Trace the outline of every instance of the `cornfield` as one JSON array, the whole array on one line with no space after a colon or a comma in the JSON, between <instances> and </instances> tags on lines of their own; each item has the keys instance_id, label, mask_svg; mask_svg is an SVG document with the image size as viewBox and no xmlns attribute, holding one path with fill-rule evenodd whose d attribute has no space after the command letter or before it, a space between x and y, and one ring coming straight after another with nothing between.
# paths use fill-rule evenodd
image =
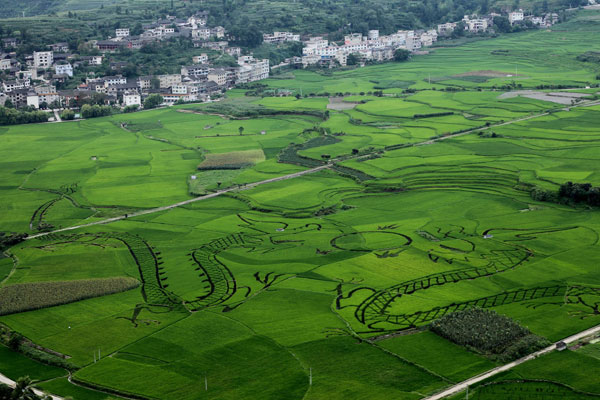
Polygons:
<instances>
[{"instance_id":1,"label":"cornfield","mask_svg":"<svg viewBox=\"0 0 600 400\"><path fill-rule=\"evenodd\" d=\"M95 279L66 281L39 282L16 284L0 288L0 315L16 313L65 304L81 300L125 291L136 287L140 284L137 279L126 277L114 277L116 278Z\"/></svg>"}]
</instances>

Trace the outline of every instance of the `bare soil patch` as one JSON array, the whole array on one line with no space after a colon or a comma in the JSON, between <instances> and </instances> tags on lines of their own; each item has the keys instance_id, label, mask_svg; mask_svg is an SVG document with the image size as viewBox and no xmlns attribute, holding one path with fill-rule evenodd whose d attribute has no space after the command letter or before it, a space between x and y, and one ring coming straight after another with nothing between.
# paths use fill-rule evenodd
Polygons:
<instances>
[{"instance_id":1,"label":"bare soil patch","mask_svg":"<svg viewBox=\"0 0 600 400\"><path fill-rule=\"evenodd\" d=\"M329 100L329 104L327 105L327 109L331 109L340 111L342 110L346 110L353 109L360 103L354 102L346 102L343 97L330 97Z\"/></svg>"}]
</instances>

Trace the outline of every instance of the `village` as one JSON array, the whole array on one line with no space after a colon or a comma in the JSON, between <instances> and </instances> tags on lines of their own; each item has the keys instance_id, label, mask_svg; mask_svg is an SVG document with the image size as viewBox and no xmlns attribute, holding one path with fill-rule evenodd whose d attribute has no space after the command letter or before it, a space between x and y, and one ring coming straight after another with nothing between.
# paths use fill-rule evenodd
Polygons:
<instances>
[{"instance_id":1,"label":"village","mask_svg":"<svg viewBox=\"0 0 600 400\"><path fill-rule=\"evenodd\" d=\"M555 12L539 16L527 15L520 9L503 16L494 13L484 16L465 16L461 21L439 24L436 29L422 30L401 30L388 35L380 35L379 30L370 30L367 35L353 33L344 36L343 42L332 42L321 36L304 35L288 32L263 33L262 42L277 46L289 42L302 42L302 55L287 58L279 64L271 66L269 58L258 59L250 52L236 46L230 46L226 30L220 26L207 26L208 13L203 11L182 20L172 16L142 26L143 30L139 35L132 35L129 28L117 28L111 38L90 41L96 55L80 55L66 43L53 43L44 51L35 51L20 62L15 51L21 43L15 38L3 38L0 56L0 71L3 77L1 84L0 105L30 110L45 109L57 110L79 108L83 104L97 104L119 106L130 111L143 107L146 99L152 95L160 96L160 105L211 101L233 87L268 78L272 70L283 68L331 68L394 60L398 50L421 55L438 40L453 37L458 29L473 35L488 33L493 29L495 17L506 18L510 26L521 25L532 27L547 28L558 22L559 17ZM192 57L192 64L180 66L180 73L130 77L118 73L127 63L112 60L111 55L123 50L138 51L145 46L166 41L173 38L181 38L191 41L193 48L225 54L237 60L237 66L212 65L206 52ZM89 66L100 66L107 63L115 74L101 76L91 73L74 89L57 89L71 80L78 69Z\"/></svg>"}]
</instances>

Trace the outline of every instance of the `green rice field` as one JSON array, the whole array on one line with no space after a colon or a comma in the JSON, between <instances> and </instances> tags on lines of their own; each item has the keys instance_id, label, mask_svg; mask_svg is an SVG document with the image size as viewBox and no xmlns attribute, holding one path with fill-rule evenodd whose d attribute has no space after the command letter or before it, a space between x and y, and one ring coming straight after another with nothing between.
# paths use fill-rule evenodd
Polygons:
<instances>
[{"instance_id":1,"label":"green rice field","mask_svg":"<svg viewBox=\"0 0 600 400\"><path fill-rule=\"evenodd\" d=\"M0 259L0 292L10 294L20 287L67 289L36 293L34 306L22 299L0 318L0 341L17 332L22 335L21 350L34 346L73 365L70 381L66 370L39 362L0 344L0 373L14 379L28 374L41 389L77 400L128 397L144 399L421 399L501 364L497 359L446 339L427 329L431 322L456 311L480 306L511 318L534 334L553 342L600 324L600 213L597 207L563 201L541 201L531 196L532 189L554 193L567 181L600 186L600 88L584 88L596 84L600 66L575 60L584 51L600 51L600 43L588 38L600 36L600 12L581 11L575 19L547 30L507 35L450 48L437 48L406 63L388 63L348 71L320 72L296 70L266 81L273 88L292 89L301 97L248 97L236 89L218 103L185 105L79 121L0 128L0 232L29 234L29 238L6 249ZM549 353L471 388L470 399L600 399L600 350L593 344L581 348ZM585 93L584 99L565 104L551 99L573 93ZM337 109L328 97L340 96L354 108Z\"/></svg>"}]
</instances>

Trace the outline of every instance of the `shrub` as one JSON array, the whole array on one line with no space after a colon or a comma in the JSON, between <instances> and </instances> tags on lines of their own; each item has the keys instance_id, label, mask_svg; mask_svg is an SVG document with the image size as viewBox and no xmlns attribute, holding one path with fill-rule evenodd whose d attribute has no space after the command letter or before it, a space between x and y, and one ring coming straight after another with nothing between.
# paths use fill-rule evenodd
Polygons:
<instances>
[{"instance_id":1,"label":"shrub","mask_svg":"<svg viewBox=\"0 0 600 400\"><path fill-rule=\"evenodd\" d=\"M9 234L2 232L0 232L0 253L10 247L23 241L27 237L27 233L13 234L15 233Z\"/></svg>"},{"instance_id":2,"label":"shrub","mask_svg":"<svg viewBox=\"0 0 600 400\"><path fill-rule=\"evenodd\" d=\"M13 108L3 107L0 106L0 125L10 125L32 123L39 123L48 121L48 113L41 111L18 111Z\"/></svg>"},{"instance_id":3,"label":"shrub","mask_svg":"<svg viewBox=\"0 0 600 400\"><path fill-rule=\"evenodd\" d=\"M72 110L66 109L60 114L60 118L63 120L72 120L75 118L75 114Z\"/></svg>"},{"instance_id":4,"label":"shrub","mask_svg":"<svg viewBox=\"0 0 600 400\"><path fill-rule=\"evenodd\" d=\"M144 104L143 103L145 109L150 109L155 108L162 104L164 100L163 97L158 94L151 94L145 99Z\"/></svg>"}]
</instances>

